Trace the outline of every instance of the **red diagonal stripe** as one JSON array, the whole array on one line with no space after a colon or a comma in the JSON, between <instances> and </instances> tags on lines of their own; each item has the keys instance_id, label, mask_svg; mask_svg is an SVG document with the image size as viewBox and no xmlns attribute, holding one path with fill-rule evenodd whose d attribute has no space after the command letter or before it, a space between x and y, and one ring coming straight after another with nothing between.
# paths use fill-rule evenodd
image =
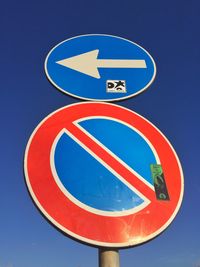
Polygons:
<instances>
[{"instance_id":1,"label":"red diagonal stripe","mask_svg":"<svg viewBox=\"0 0 200 267\"><path fill-rule=\"evenodd\" d=\"M91 138L75 125L72 123L67 125L66 129L76 138L84 145L90 150L98 157L109 166L122 177L131 185L135 188L148 199L151 201L155 201L156 200L156 196L154 191L138 177L128 169L122 164L100 145L93 140Z\"/></svg>"}]
</instances>

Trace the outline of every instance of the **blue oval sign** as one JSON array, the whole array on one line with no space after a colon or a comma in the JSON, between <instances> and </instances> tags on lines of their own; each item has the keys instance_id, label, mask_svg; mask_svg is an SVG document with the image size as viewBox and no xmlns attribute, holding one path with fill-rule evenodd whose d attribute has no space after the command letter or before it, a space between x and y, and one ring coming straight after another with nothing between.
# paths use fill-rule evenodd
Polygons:
<instances>
[{"instance_id":1,"label":"blue oval sign","mask_svg":"<svg viewBox=\"0 0 200 267\"><path fill-rule=\"evenodd\" d=\"M147 51L138 45L128 40L119 37L107 35L93 34L91 35L84 35L65 40L53 48L49 53L45 61L45 71L48 78L53 84L56 87L63 92L75 97L88 100L109 101L122 100L136 95L142 92L150 86L154 79L156 74L156 68L154 60Z\"/></svg>"}]
</instances>

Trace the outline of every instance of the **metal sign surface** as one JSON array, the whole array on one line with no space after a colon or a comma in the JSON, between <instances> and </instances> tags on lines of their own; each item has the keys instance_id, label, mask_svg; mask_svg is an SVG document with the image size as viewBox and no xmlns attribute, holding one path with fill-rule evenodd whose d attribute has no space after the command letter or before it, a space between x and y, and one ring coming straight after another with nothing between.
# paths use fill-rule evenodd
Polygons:
<instances>
[{"instance_id":1,"label":"metal sign surface","mask_svg":"<svg viewBox=\"0 0 200 267\"><path fill-rule=\"evenodd\" d=\"M147 120L131 110L111 104L99 102L85 102L67 106L56 111L43 120L34 131L27 145L25 156L25 171L26 181L33 200L46 217L56 226L69 235L87 243L100 246L117 247L125 247L143 243L158 235L171 223L178 211L181 204L183 193L183 173L177 155L169 142L159 130Z\"/></svg>"},{"instance_id":2,"label":"metal sign surface","mask_svg":"<svg viewBox=\"0 0 200 267\"><path fill-rule=\"evenodd\" d=\"M51 50L47 56L45 63L45 71L48 78L52 83L52 84L63 92L72 96L80 98L80 99L110 101L125 99L136 95L142 92L150 86L154 79L156 74L156 67L153 59L147 51L140 46L126 39L110 35L96 34L92 34L90 35L83 35L68 39L60 43Z\"/></svg>"}]
</instances>

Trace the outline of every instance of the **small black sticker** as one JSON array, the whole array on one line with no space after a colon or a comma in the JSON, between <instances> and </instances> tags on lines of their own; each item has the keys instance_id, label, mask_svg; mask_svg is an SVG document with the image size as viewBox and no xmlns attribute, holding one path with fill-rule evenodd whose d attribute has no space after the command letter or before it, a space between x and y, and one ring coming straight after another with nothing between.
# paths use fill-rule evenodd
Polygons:
<instances>
[{"instance_id":1,"label":"small black sticker","mask_svg":"<svg viewBox=\"0 0 200 267\"><path fill-rule=\"evenodd\" d=\"M106 85L107 83L106 88L107 93L126 93L126 84L125 80L107 80Z\"/></svg>"},{"instance_id":2,"label":"small black sticker","mask_svg":"<svg viewBox=\"0 0 200 267\"><path fill-rule=\"evenodd\" d=\"M167 187L165 180L164 175L162 168L162 166L158 164L151 164L150 166L155 190L156 194L156 198L159 200L165 201L166 200L170 200L168 192Z\"/></svg>"}]
</instances>

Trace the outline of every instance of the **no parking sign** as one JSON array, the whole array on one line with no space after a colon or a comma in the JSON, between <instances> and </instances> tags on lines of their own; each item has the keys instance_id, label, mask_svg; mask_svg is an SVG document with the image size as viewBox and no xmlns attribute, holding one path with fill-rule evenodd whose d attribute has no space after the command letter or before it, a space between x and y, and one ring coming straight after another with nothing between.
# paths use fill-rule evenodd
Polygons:
<instances>
[{"instance_id":1,"label":"no parking sign","mask_svg":"<svg viewBox=\"0 0 200 267\"><path fill-rule=\"evenodd\" d=\"M150 122L136 113L122 107L111 104L99 102L86 102L67 106L56 111L43 120L34 131L27 145L25 156L25 171L26 181L33 200L45 216L56 226L64 232L82 241L99 246L118 247L126 247L142 243L160 234L171 222L179 210L183 195L183 173L177 155L166 137Z\"/></svg>"}]
</instances>

